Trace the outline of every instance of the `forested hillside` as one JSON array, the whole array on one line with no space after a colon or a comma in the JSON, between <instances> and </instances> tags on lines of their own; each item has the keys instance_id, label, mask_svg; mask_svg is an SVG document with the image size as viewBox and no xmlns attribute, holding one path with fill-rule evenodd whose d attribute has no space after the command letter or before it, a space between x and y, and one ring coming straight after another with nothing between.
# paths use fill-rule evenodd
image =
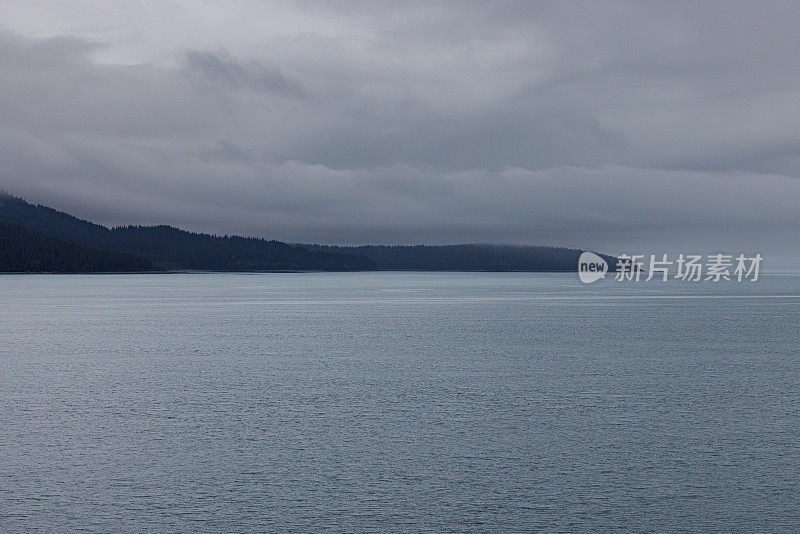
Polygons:
<instances>
[{"instance_id":1,"label":"forested hillside","mask_svg":"<svg viewBox=\"0 0 800 534\"><path fill-rule=\"evenodd\" d=\"M123 253L93 250L79 245L58 240L18 225L0 221L0 272L123 272L160 270L159 266L148 260Z\"/></svg>"},{"instance_id":2,"label":"forested hillside","mask_svg":"<svg viewBox=\"0 0 800 534\"><path fill-rule=\"evenodd\" d=\"M56 239L91 249L125 253L149 259L167 269L211 270L228 271L294 270L348 271L375 270L375 262L364 256L309 249L276 241L230 236L223 237L189 232L166 226L138 226L109 228L82 220L45 206L33 205L7 194L0 194L0 220L20 225Z\"/></svg>"}]
</instances>

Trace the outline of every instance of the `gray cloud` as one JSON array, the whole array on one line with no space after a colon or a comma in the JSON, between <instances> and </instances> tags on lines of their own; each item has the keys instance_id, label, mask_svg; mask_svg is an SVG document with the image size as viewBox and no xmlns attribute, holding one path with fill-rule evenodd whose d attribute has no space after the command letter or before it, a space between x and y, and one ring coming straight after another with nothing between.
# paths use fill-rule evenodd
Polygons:
<instances>
[{"instance_id":1,"label":"gray cloud","mask_svg":"<svg viewBox=\"0 0 800 534\"><path fill-rule=\"evenodd\" d=\"M800 120L800 72L794 65L794 51L800 47L796 9L790 4L737 4L519 3L459 5L458 9L431 3L318 6L312 16L299 5L274 5L268 17L259 5L230 4L230 12L253 24L234 23L177 11L170 20L156 22L120 3L120 15L103 27L130 20L125 32L97 35L68 28L51 38L28 37L26 20L11 20L0 37L0 187L107 224L164 223L219 233L244 233L291 241L428 243L481 241L561 244L610 250L753 250L766 247L784 255L800 256Z\"/></svg>"}]
</instances>

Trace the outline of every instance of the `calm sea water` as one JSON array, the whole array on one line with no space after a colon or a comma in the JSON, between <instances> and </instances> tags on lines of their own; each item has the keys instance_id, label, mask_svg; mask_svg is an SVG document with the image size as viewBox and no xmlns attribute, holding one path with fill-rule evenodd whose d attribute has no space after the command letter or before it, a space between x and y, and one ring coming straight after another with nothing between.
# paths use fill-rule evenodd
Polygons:
<instances>
[{"instance_id":1,"label":"calm sea water","mask_svg":"<svg viewBox=\"0 0 800 534\"><path fill-rule=\"evenodd\" d=\"M800 521L800 277L766 276L756 283L659 284L607 283L585 287L569 274L429 273L361 273L357 274L217 274L0 277L0 531L393 531L662 530L798 532Z\"/></svg>"}]
</instances>

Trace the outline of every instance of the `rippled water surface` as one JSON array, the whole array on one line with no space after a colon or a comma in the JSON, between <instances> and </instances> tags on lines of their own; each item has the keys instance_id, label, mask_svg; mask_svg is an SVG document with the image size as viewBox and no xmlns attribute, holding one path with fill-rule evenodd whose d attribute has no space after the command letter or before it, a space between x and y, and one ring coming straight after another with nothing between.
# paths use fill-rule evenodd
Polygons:
<instances>
[{"instance_id":1,"label":"rippled water surface","mask_svg":"<svg viewBox=\"0 0 800 534\"><path fill-rule=\"evenodd\" d=\"M361 273L357 274L215 274L0 277L0 531L54 530L125 531L468 531L583 530L800 531L800 277L767 275L754 284L603 283L584 287L570 274L474 273Z\"/></svg>"}]
</instances>

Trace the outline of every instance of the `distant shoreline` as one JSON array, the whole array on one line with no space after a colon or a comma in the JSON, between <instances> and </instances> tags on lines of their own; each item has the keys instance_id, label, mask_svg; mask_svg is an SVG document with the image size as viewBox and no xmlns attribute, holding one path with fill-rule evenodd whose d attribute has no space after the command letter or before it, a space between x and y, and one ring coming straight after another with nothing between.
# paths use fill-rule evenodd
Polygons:
<instances>
[{"instance_id":1,"label":"distant shoreline","mask_svg":"<svg viewBox=\"0 0 800 534\"><path fill-rule=\"evenodd\" d=\"M133 271L81 272L58 272L54 271L38 272L25 271L19 272L0 272L0 276L7 275L129 275L200 274L312 274L316 273L337 274L376 273L553 273L557 274L576 273L576 270L450 270L388 269L387 270L353 271L296 270L269 270L247 271L196 270Z\"/></svg>"},{"instance_id":2,"label":"distant shoreline","mask_svg":"<svg viewBox=\"0 0 800 534\"><path fill-rule=\"evenodd\" d=\"M374 271L433 272L575 272L579 258L585 250L553 246L488 244L469 243L440 245L374 245L346 246L294 243L240 236L202 234L164 225L105 227L41 205L35 205L9 194L0 194L0 270L10 273L107 274L162 272L250 272L273 273L298 272L370 272ZM618 259L606 254L596 253L613 268Z\"/></svg>"}]
</instances>

